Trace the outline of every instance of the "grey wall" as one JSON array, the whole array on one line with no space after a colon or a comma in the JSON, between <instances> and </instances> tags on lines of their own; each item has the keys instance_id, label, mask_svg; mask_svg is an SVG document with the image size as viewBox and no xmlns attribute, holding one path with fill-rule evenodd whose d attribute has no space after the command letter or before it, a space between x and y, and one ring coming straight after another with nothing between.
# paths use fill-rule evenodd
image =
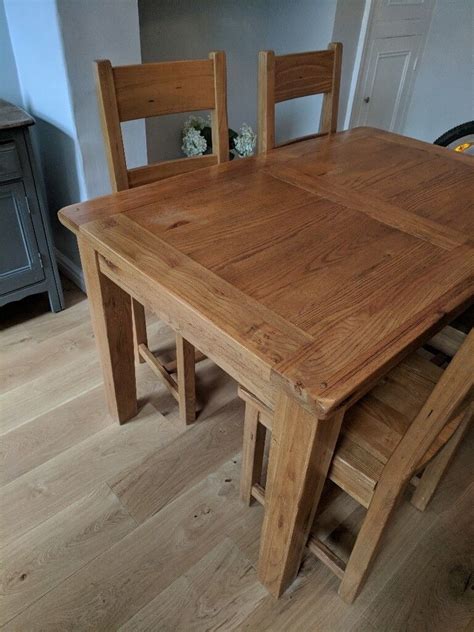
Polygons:
<instances>
[{"instance_id":1,"label":"grey wall","mask_svg":"<svg viewBox=\"0 0 474 632\"><path fill-rule=\"evenodd\" d=\"M22 107L22 99L21 92L16 65L10 38L3 0L0 0L0 97L17 105Z\"/></svg>"},{"instance_id":2,"label":"grey wall","mask_svg":"<svg viewBox=\"0 0 474 632\"><path fill-rule=\"evenodd\" d=\"M143 62L206 57L209 51L221 49L227 52L229 125L236 129L245 121L256 129L257 75L257 52L263 49L273 49L279 54L325 48L332 38L336 5L335 0L242 0L202 0L198 2L191 0L139 0L139 11ZM279 140L318 131L321 96L297 100L277 107L277 131ZM151 161L179 157L180 131L183 117L172 116L147 122L148 155Z\"/></svg>"},{"instance_id":3,"label":"grey wall","mask_svg":"<svg viewBox=\"0 0 474 632\"><path fill-rule=\"evenodd\" d=\"M474 0L437 0L423 56L420 63L409 108L404 134L431 142L448 129L454 126L474 118Z\"/></svg>"}]
</instances>

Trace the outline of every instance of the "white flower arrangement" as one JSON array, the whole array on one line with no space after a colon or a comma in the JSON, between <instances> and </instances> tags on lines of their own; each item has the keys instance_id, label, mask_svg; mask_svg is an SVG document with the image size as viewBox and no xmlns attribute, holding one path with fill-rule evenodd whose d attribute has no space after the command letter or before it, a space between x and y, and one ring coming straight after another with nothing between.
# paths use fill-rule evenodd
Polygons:
<instances>
[{"instance_id":1,"label":"white flower arrangement","mask_svg":"<svg viewBox=\"0 0 474 632\"><path fill-rule=\"evenodd\" d=\"M190 129L194 129L200 131L207 127L211 127L211 118L209 114L206 119L200 116L194 115L190 115L187 119L184 124L183 129L183 134L190 130Z\"/></svg>"},{"instance_id":2,"label":"white flower arrangement","mask_svg":"<svg viewBox=\"0 0 474 632\"><path fill-rule=\"evenodd\" d=\"M200 131L192 127L191 127L183 133L183 140L181 148L184 154L189 157L194 156L199 156L203 155L207 148L207 142L200 132Z\"/></svg>"},{"instance_id":3,"label":"white flower arrangement","mask_svg":"<svg viewBox=\"0 0 474 632\"><path fill-rule=\"evenodd\" d=\"M212 153L212 140L211 121L209 116L206 120L200 116L192 115L185 121L182 132L182 143L181 147L182 151L187 157L198 156ZM236 156L243 157L252 156L255 152L257 136L249 125L244 123L241 127L238 133L229 128L229 142L230 160Z\"/></svg>"},{"instance_id":4,"label":"white flower arrangement","mask_svg":"<svg viewBox=\"0 0 474 632\"><path fill-rule=\"evenodd\" d=\"M252 156L255 152L257 136L249 125L245 123L243 123L236 138L234 140L234 147L238 154L242 157Z\"/></svg>"}]
</instances>

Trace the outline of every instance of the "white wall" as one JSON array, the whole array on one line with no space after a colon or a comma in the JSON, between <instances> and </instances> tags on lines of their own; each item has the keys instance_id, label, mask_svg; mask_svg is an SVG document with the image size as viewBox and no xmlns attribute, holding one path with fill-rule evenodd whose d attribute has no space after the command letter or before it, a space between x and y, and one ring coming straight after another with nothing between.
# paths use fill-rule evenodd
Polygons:
<instances>
[{"instance_id":1,"label":"white wall","mask_svg":"<svg viewBox=\"0 0 474 632\"><path fill-rule=\"evenodd\" d=\"M229 125L237 130L244 121L256 128L257 80L257 52L263 49L274 49L278 54L326 48L332 37L336 7L336 0L267 0L263 1L243 0L139 0L139 10L143 62L206 57L209 51L222 49L227 52ZM279 140L318 131L321 96L297 100L277 107L277 135ZM179 156L180 132L183 117L170 116L147 123L148 154L151 161Z\"/></svg>"},{"instance_id":2,"label":"white wall","mask_svg":"<svg viewBox=\"0 0 474 632\"><path fill-rule=\"evenodd\" d=\"M409 108L404 134L431 142L450 128L474 118L474 0L437 0L434 11L424 53L420 63Z\"/></svg>"},{"instance_id":3,"label":"white wall","mask_svg":"<svg viewBox=\"0 0 474 632\"><path fill-rule=\"evenodd\" d=\"M367 0L337 0L337 6L335 16L332 40L342 42L343 44L343 57L341 79L338 121L338 130L344 129L348 103L353 80L354 64L358 47L361 27L366 1Z\"/></svg>"},{"instance_id":4,"label":"white wall","mask_svg":"<svg viewBox=\"0 0 474 632\"><path fill-rule=\"evenodd\" d=\"M21 107L22 105L22 99L21 92L16 65L10 38L3 0L0 0L0 98L13 103Z\"/></svg>"},{"instance_id":5,"label":"white wall","mask_svg":"<svg viewBox=\"0 0 474 632\"><path fill-rule=\"evenodd\" d=\"M82 158L87 197L91 198L110 192L110 182L108 174L98 110L93 68L93 60L109 58L113 65L140 63L141 57L137 0L58 0L58 8L74 116ZM147 164L146 149L145 126L143 121L135 121L124 126L124 139L127 151L127 161L130 166Z\"/></svg>"},{"instance_id":6,"label":"white wall","mask_svg":"<svg viewBox=\"0 0 474 632\"><path fill-rule=\"evenodd\" d=\"M93 60L97 58L110 58L114 64L140 62L140 47L137 0L5 0L6 18L19 79L24 107L36 118L36 124L32 129L45 180L47 199L56 248L59 252L59 261L75 274L80 274L78 249L74 235L58 223L57 212L63 206L109 192L110 186L99 119L93 72ZM128 126L125 138L131 165L146 163L146 144L144 124L140 122Z\"/></svg>"},{"instance_id":7,"label":"white wall","mask_svg":"<svg viewBox=\"0 0 474 632\"><path fill-rule=\"evenodd\" d=\"M81 157L68 82L66 65L55 0L42 0L38 3L27 0L5 0L6 14L21 87L24 107L35 117L36 125L31 129L40 160L45 181L47 201L56 247L78 261L74 236L59 224L56 214L61 207L86 197L87 195Z\"/></svg>"}]
</instances>

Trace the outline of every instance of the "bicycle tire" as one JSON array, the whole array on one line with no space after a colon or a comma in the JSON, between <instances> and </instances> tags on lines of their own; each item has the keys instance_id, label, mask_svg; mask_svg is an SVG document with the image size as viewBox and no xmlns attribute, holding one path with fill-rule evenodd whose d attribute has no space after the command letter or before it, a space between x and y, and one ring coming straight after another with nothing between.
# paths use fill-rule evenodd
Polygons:
<instances>
[{"instance_id":1,"label":"bicycle tire","mask_svg":"<svg viewBox=\"0 0 474 632\"><path fill-rule=\"evenodd\" d=\"M435 140L434 143L435 144L446 147L452 143L466 136L474 133L474 121L469 121L454 127L447 131Z\"/></svg>"}]
</instances>

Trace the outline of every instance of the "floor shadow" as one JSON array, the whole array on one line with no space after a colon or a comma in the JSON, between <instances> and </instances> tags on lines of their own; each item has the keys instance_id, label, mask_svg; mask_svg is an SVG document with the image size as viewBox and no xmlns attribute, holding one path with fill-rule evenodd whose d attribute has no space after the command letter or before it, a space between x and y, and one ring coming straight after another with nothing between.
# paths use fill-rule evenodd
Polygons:
<instances>
[{"instance_id":1,"label":"floor shadow","mask_svg":"<svg viewBox=\"0 0 474 632\"><path fill-rule=\"evenodd\" d=\"M0 331L2 331L47 313L51 312L48 293L42 293L31 295L17 301L14 301L4 306L0 310ZM69 308L86 299L86 295L74 284L68 279L61 275L61 281L64 293L65 309Z\"/></svg>"}]
</instances>

